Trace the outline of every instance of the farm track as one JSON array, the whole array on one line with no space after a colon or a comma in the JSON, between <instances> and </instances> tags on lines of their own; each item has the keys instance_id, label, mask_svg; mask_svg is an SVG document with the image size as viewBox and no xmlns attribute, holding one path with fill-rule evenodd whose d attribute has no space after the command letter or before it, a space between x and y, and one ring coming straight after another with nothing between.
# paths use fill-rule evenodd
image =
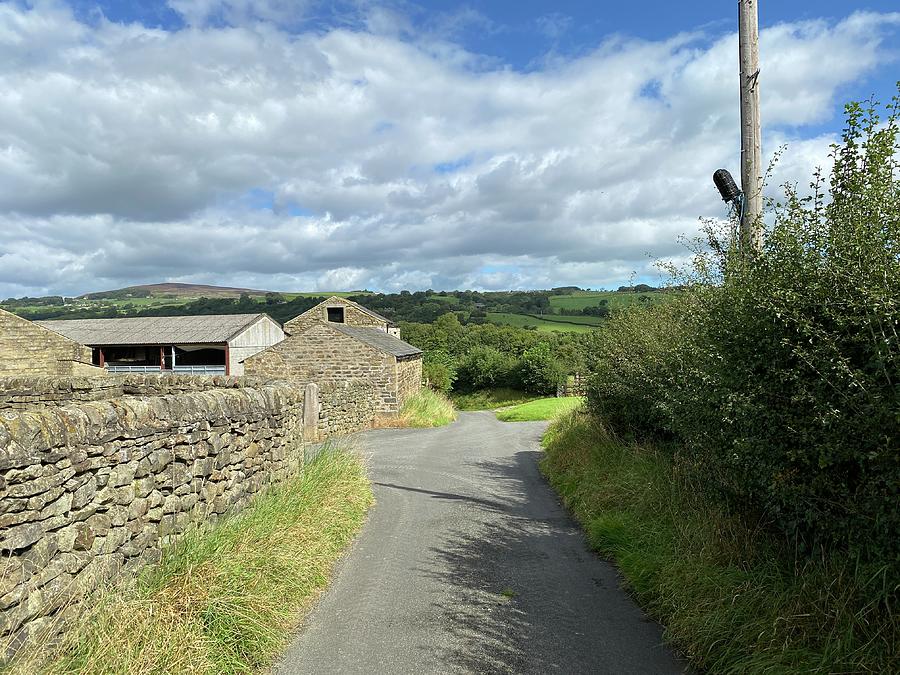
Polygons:
<instances>
[{"instance_id":1,"label":"farm track","mask_svg":"<svg viewBox=\"0 0 900 675\"><path fill-rule=\"evenodd\" d=\"M315 673L680 673L686 668L662 644L660 627L646 617L620 588L615 569L589 551L581 533L538 471L539 441L547 423L500 423L491 412L462 413L457 423L440 429L373 431L361 436L377 501L361 535L338 570L332 584L275 670L279 674Z\"/></svg>"}]
</instances>

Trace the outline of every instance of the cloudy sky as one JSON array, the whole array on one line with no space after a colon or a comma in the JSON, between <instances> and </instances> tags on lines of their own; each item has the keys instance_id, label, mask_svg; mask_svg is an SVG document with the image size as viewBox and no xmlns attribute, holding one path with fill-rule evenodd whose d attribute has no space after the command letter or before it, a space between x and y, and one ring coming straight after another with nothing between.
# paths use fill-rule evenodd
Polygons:
<instances>
[{"instance_id":1,"label":"cloudy sky","mask_svg":"<svg viewBox=\"0 0 900 675\"><path fill-rule=\"evenodd\" d=\"M287 290L537 288L571 284L597 288L653 278L653 259L682 255L679 237L696 231L699 217L725 215L709 176L719 166L739 174L736 2L517 2L250 0L11 1L0 4L0 297L57 293L69 294L168 280ZM787 143L773 182L807 181L813 166L827 163L828 146L840 131L842 104L850 99L891 97L898 71L900 20L894 0L763 0L760 18L765 157Z\"/></svg>"}]
</instances>

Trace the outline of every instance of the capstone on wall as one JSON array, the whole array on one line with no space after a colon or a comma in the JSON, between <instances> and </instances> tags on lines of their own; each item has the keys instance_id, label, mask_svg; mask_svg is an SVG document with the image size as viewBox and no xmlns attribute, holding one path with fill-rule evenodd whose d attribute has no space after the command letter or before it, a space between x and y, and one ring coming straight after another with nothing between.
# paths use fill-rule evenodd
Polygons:
<instances>
[{"instance_id":1,"label":"capstone on wall","mask_svg":"<svg viewBox=\"0 0 900 675\"><path fill-rule=\"evenodd\" d=\"M55 629L66 616L70 601L116 577L160 558L161 550L193 524L213 522L220 514L241 508L260 489L291 474L303 463L303 437L316 441L327 435L355 432L370 425L375 412L370 383L348 383L322 386L313 434L303 432L304 385L281 382L250 387L237 378L222 378L224 387L147 396L129 395L102 401L77 401L60 406L39 405L26 410L0 410L0 550L4 571L0 576L0 644L18 645ZM184 387L189 382L156 377L146 380ZM140 390L142 381L117 381L117 386ZM212 377L197 385L211 388Z\"/></svg>"},{"instance_id":2,"label":"capstone on wall","mask_svg":"<svg viewBox=\"0 0 900 675\"><path fill-rule=\"evenodd\" d=\"M104 371L91 365L91 350L54 332L4 310L0 309L0 376L34 375L59 376L81 376L102 375Z\"/></svg>"},{"instance_id":3,"label":"capstone on wall","mask_svg":"<svg viewBox=\"0 0 900 675\"><path fill-rule=\"evenodd\" d=\"M43 377L22 376L14 377L0 377L0 409L32 409L38 406L60 406L75 402L104 400L126 396L142 396L165 395L218 389L256 387L262 386L266 381L255 378L220 376L137 374L115 374L110 376L77 377L73 376Z\"/></svg>"},{"instance_id":4,"label":"capstone on wall","mask_svg":"<svg viewBox=\"0 0 900 675\"><path fill-rule=\"evenodd\" d=\"M348 300L334 296L285 323L284 328L286 333L295 335L304 332L315 324L327 322L327 308L332 307L344 307L344 323L349 326L378 328L387 332L389 324L385 320L379 319L364 311L356 304ZM399 330L396 330L396 336L399 337Z\"/></svg>"},{"instance_id":5,"label":"capstone on wall","mask_svg":"<svg viewBox=\"0 0 900 675\"><path fill-rule=\"evenodd\" d=\"M373 386L378 412L398 412L400 403L397 390L397 370L395 357L363 343L333 328L327 323L317 323L303 333L290 335L282 342L245 360L245 373L249 376L273 378L283 377L307 382L334 383L357 380L368 380Z\"/></svg>"},{"instance_id":6,"label":"capstone on wall","mask_svg":"<svg viewBox=\"0 0 900 675\"><path fill-rule=\"evenodd\" d=\"M38 406L59 406L74 402L103 400L122 396L124 392L123 383L115 377L74 377L70 376L52 377L20 377L0 377L0 410L19 409L17 410L32 409Z\"/></svg>"}]
</instances>

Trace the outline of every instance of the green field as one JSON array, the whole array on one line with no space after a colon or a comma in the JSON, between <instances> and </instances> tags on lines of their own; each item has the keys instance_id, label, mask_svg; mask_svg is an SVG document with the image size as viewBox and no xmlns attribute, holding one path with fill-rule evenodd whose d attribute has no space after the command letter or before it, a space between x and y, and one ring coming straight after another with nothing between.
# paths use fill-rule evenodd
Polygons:
<instances>
[{"instance_id":1,"label":"green field","mask_svg":"<svg viewBox=\"0 0 900 675\"><path fill-rule=\"evenodd\" d=\"M589 307L597 306L602 299L606 299L610 309L619 309L641 301L640 298L646 296L653 302L658 301L666 295L662 292L637 293L606 291L583 291L565 295L555 295L550 297L550 303L553 308L561 311L574 310L579 310Z\"/></svg>"},{"instance_id":2,"label":"green field","mask_svg":"<svg viewBox=\"0 0 900 675\"><path fill-rule=\"evenodd\" d=\"M550 397L536 400L499 410L496 414L499 421L512 422L550 420L563 413L569 412L582 405L585 400L580 397Z\"/></svg>"},{"instance_id":3,"label":"green field","mask_svg":"<svg viewBox=\"0 0 900 675\"><path fill-rule=\"evenodd\" d=\"M537 330L542 332L555 331L580 332L590 332L597 324L589 324L573 322L561 324L560 319L566 320L591 319L596 317L553 317L557 320L536 318L528 315L506 313L488 312L487 317L489 322L501 325L507 325L519 327L536 326Z\"/></svg>"}]
</instances>

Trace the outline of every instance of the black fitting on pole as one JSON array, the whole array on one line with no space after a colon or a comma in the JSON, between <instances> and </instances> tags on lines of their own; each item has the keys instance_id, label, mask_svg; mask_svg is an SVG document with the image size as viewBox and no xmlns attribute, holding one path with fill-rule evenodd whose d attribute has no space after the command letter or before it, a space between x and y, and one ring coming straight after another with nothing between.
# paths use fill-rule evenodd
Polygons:
<instances>
[{"instance_id":1,"label":"black fitting on pole","mask_svg":"<svg viewBox=\"0 0 900 675\"><path fill-rule=\"evenodd\" d=\"M740 207L742 194L736 183L730 173L725 168L714 171L713 180L724 202L733 204L736 208Z\"/></svg>"}]
</instances>

